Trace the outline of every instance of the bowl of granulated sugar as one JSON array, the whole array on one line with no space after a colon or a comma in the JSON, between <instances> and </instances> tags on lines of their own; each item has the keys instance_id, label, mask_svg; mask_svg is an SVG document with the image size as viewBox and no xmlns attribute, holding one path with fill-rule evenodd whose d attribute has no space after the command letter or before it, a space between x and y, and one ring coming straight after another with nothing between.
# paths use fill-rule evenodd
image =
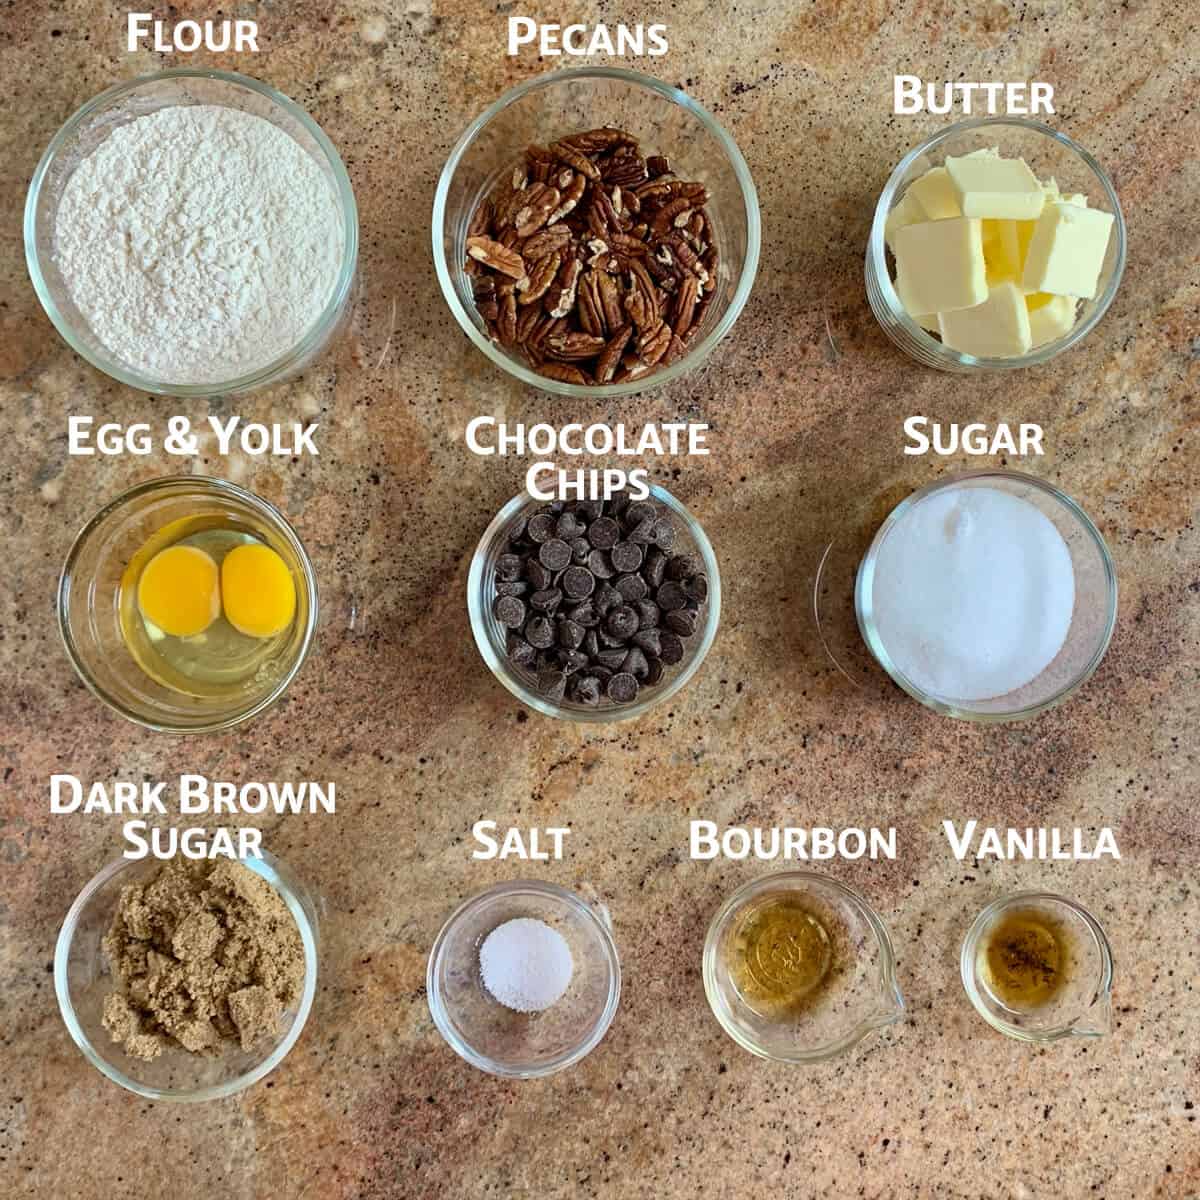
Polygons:
<instances>
[{"instance_id":1,"label":"bowl of granulated sugar","mask_svg":"<svg viewBox=\"0 0 1200 1200\"><path fill-rule=\"evenodd\" d=\"M349 179L337 150L311 117L293 101L258 81L232 73L180 68L111 87L78 110L51 141L34 175L26 201L24 235L28 272L45 311L70 346L99 370L141 391L184 396L238 394L277 382L310 365L341 327L352 293L358 246L357 212Z\"/></svg>"},{"instance_id":2,"label":"bowl of granulated sugar","mask_svg":"<svg viewBox=\"0 0 1200 1200\"><path fill-rule=\"evenodd\" d=\"M574 893L554 885L521 881L497 885L467 900L449 918L435 942L428 964L427 991L432 1016L442 1036L461 1057L481 1070L506 1078L537 1078L571 1067L594 1049L610 1026L620 998L620 967L607 917Z\"/></svg>"}]
</instances>

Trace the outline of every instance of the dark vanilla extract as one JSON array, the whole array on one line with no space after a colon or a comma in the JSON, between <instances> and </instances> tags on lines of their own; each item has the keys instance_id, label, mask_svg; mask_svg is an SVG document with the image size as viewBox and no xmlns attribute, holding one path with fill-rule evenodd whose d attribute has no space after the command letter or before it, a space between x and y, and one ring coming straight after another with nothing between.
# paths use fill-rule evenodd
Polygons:
<instances>
[{"instance_id":1,"label":"dark vanilla extract","mask_svg":"<svg viewBox=\"0 0 1200 1200\"><path fill-rule=\"evenodd\" d=\"M1004 913L986 935L983 951L989 989L1000 1002L1010 1009L1025 1011L1043 1007L1059 993L1066 982L1070 959L1065 928L1046 913L1030 909L1020 909Z\"/></svg>"}]
</instances>

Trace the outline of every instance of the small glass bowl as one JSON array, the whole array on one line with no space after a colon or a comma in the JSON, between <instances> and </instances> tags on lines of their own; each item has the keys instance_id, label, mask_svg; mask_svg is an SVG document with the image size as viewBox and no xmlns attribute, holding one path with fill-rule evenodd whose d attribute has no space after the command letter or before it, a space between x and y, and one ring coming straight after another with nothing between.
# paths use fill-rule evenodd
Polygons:
<instances>
[{"instance_id":1,"label":"small glass bowl","mask_svg":"<svg viewBox=\"0 0 1200 1200\"><path fill-rule=\"evenodd\" d=\"M1021 472L987 469L946 476L914 492L893 509L880 527L858 569L855 588L855 608L859 630L873 656L897 685L924 705L943 715L980 722L998 722L1030 718L1068 699L1094 673L1105 655L1115 627L1118 595L1115 566L1101 533L1076 502L1048 482ZM1053 523L1067 545L1074 572L1075 597L1071 622L1062 649L1044 670L1030 682L1009 694L974 702L931 695L909 680L892 661L876 627L873 592L875 563L884 541L908 511L931 495L951 487L990 487L1030 502Z\"/></svg>"},{"instance_id":2,"label":"small glass bowl","mask_svg":"<svg viewBox=\"0 0 1200 1200\"><path fill-rule=\"evenodd\" d=\"M468 609L473 636L482 657L498 680L521 702L546 716L581 722L604 723L636 718L677 693L695 675L715 640L720 618L721 588L719 569L714 550L698 521L684 505L662 487L650 485L650 498L666 507L679 524L674 554L690 553L702 560L710 589L703 613L703 623L691 638L683 640L685 656L658 685L644 689L631 704L614 704L606 699L593 708L565 698L555 703L537 691L532 677L512 664L507 655L507 631L494 616L496 563L507 545L507 534L519 514L546 506L523 493L516 495L496 515L481 538L471 562L468 581Z\"/></svg>"},{"instance_id":3,"label":"small glass bowl","mask_svg":"<svg viewBox=\"0 0 1200 1200\"><path fill-rule=\"evenodd\" d=\"M317 584L312 564L292 527L275 506L229 481L199 476L172 476L141 483L104 506L81 530L69 551L59 582L57 607L60 630L70 661L89 690L118 714L151 730L176 733L200 733L228 729L261 713L277 701L299 671L309 651L316 625L318 607ZM178 519L210 517L223 519L255 535L282 556L296 585L296 612L290 632L275 654L238 691L203 697L186 695L151 678L137 663L121 635L120 596L123 573L136 552L156 531Z\"/></svg>"},{"instance_id":4,"label":"small glass bowl","mask_svg":"<svg viewBox=\"0 0 1200 1200\"><path fill-rule=\"evenodd\" d=\"M275 383L299 372L317 357L340 327L352 293L358 253L358 216L350 180L336 148L312 118L295 102L263 83L239 74L212 69L171 69L116 85L88 101L69 119L50 142L32 178L24 212L24 240L27 266L35 290L47 315L72 349L96 368L132 388L155 394L196 397L243 393ZM340 213L343 230L342 262L332 293L315 324L289 352L247 374L225 380L192 384L169 382L145 376L112 356L96 337L74 303L55 260L55 220L60 199L75 169L114 129L163 108L196 104L224 106L264 118L287 133L317 163L329 181Z\"/></svg>"},{"instance_id":5,"label":"small glass bowl","mask_svg":"<svg viewBox=\"0 0 1200 1200\"><path fill-rule=\"evenodd\" d=\"M649 76L618 68L568 68L527 81L507 92L468 126L453 149L438 181L432 220L433 253L437 274L446 302L462 329L490 361L531 387L561 395L583 398L620 397L666 384L700 364L733 327L752 289L760 251L760 218L756 191L746 162L731 137L704 107L680 90ZM589 386L559 382L540 374L529 363L492 341L474 303L471 277L465 272L467 228L477 207L530 144L544 144L574 133L606 125L625 128L639 138L645 152L668 156L679 178L706 183L710 194L708 209L717 232L719 251L718 290L708 311L702 333L684 356L670 366L622 383Z\"/></svg>"},{"instance_id":6,"label":"small glass bowl","mask_svg":"<svg viewBox=\"0 0 1200 1200\"><path fill-rule=\"evenodd\" d=\"M890 936L880 917L857 892L845 885L812 871L775 872L740 887L720 906L709 927L703 953L703 981L708 1002L721 1027L740 1046L759 1057L791 1063L823 1062L847 1051L873 1031L902 1020L905 1005L896 979L896 964ZM736 941L748 918L779 894L800 899L831 935L834 958L824 996L809 1009L763 1013L742 994L729 968Z\"/></svg>"},{"instance_id":7,"label":"small glass bowl","mask_svg":"<svg viewBox=\"0 0 1200 1200\"><path fill-rule=\"evenodd\" d=\"M89 881L69 910L57 940L54 959L54 986L61 1013L73 1041L91 1064L113 1082L147 1099L194 1103L226 1097L249 1087L278 1066L299 1038L310 1012L316 991L319 927L319 902L283 863L265 851L262 858L242 858L243 865L257 873L279 892L297 924L305 957L305 976L302 994L295 1010L284 1014L279 1033L247 1052L234 1045L219 1055L194 1054L180 1048L166 1050L156 1059L145 1061L129 1056L102 1025L104 999L115 989L101 943L111 924L122 888L138 881L139 877L162 865L158 860L115 860Z\"/></svg>"},{"instance_id":8,"label":"small glass bowl","mask_svg":"<svg viewBox=\"0 0 1200 1200\"><path fill-rule=\"evenodd\" d=\"M866 288L870 305L881 328L896 345L925 366L960 373L1014 369L1043 364L1079 342L1094 328L1114 300L1122 277L1126 255L1126 228L1114 185L1099 163L1072 139L1036 121L1011 117L965 119L938 132L906 154L892 173L877 203L865 259ZM1084 192L1090 207L1112 213L1115 218L1095 298L1082 303L1075 325L1066 335L1016 357L975 357L949 348L910 318L896 292L888 266L885 227L889 212L900 202L908 186L932 167L941 165L945 158L996 146L1004 157L1023 157L1039 181L1055 177L1062 193Z\"/></svg>"},{"instance_id":9,"label":"small glass bowl","mask_svg":"<svg viewBox=\"0 0 1200 1200\"><path fill-rule=\"evenodd\" d=\"M1072 1037L1096 1038L1110 1033L1113 963L1110 945L1101 924L1081 905L1061 895L1031 891L1007 895L985 907L970 927L961 947L960 968L963 985L974 1008L995 1030L1016 1040L1041 1043ZM1027 912L1062 930L1061 946L1067 957L1068 978L1062 991L1054 995L1046 1004L1022 1009L1008 1005L992 991L986 959L986 937L1002 917Z\"/></svg>"},{"instance_id":10,"label":"small glass bowl","mask_svg":"<svg viewBox=\"0 0 1200 1200\"><path fill-rule=\"evenodd\" d=\"M574 1065L594 1049L607 1032L618 1007L621 980L618 956L607 920L574 893L552 884L519 881L495 885L465 902L448 919L434 943L427 969L427 994L434 1023L451 1048L471 1065L497 1076L526 1079L544 1077ZM558 931L567 941L573 960L574 973L567 991L552 1007L529 1015L508 1009L485 992L478 957L483 940L499 925L516 918L537 918Z\"/></svg>"}]
</instances>

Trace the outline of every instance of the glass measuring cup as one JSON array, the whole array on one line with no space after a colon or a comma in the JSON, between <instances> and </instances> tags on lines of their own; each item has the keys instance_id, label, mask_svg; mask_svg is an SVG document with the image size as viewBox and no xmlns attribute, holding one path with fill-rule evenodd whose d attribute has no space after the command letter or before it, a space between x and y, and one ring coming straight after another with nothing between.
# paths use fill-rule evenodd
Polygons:
<instances>
[{"instance_id":1,"label":"glass measuring cup","mask_svg":"<svg viewBox=\"0 0 1200 1200\"><path fill-rule=\"evenodd\" d=\"M703 980L709 1004L725 1032L743 1048L760 1057L795 1063L820 1062L842 1054L875 1030L898 1022L904 1015L904 1002L896 980L895 959L890 937L880 917L859 894L847 886L813 871L771 873L738 889L722 904L709 927L703 954ZM827 929L832 945L831 964L819 997L810 1004L766 1008L740 989L733 965L737 960L737 943L749 920L781 896L801 905Z\"/></svg>"}]
</instances>

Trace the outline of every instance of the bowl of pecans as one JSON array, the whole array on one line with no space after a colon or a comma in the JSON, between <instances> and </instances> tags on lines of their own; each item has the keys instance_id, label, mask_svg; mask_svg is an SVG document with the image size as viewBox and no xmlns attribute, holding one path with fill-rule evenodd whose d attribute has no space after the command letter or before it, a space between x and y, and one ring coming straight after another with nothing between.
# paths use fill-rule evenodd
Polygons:
<instances>
[{"instance_id":1,"label":"bowl of pecans","mask_svg":"<svg viewBox=\"0 0 1200 1200\"><path fill-rule=\"evenodd\" d=\"M444 297L460 326L489 359L528 385L566 396L626 395L668 382L700 363L730 330L747 301L756 273L760 244L759 206L749 169L732 139L704 108L678 89L644 75L613 67L558 71L514 87L472 123L456 144L439 179L433 214L433 255Z\"/></svg>"},{"instance_id":2,"label":"bowl of pecans","mask_svg":"<svg viewBox=\"0 0 1200 1200\"><path fill-rule=\"evenodd\" d=\"M686 507L666 490L652 484L644 500L621 493L607 500L537 502L522 492L499 511L483 535L471 563L468 582L468 607L473 635L483 658L498 680L523 703L544 715L581 722L609 722L636 717L677 693L697 672L716 636L722 599L716 554L702 528Z\"/></svg>"}]
</instances>

